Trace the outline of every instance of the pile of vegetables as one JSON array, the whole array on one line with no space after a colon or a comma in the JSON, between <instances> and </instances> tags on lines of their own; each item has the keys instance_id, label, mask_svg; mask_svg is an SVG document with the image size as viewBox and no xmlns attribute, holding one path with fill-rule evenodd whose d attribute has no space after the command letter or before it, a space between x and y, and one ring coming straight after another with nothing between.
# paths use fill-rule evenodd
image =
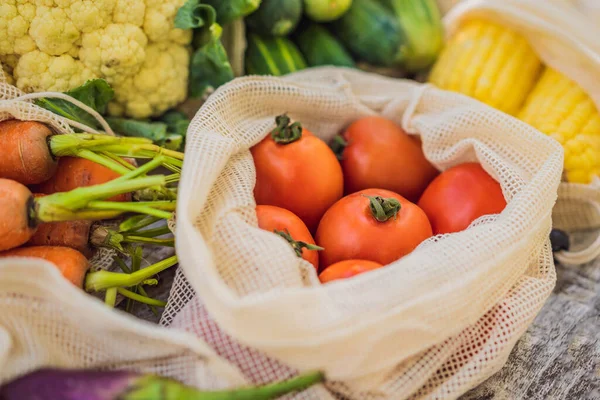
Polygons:
<instances>
[{"instance_id":1,"label":"pile of vegetables","mask_svg":"<svg viewBox=\"0 0 600 400\"><path fill-rule=\"evenodd\" d=\"M128 299L126 308L131 309L134 300L153 306L165 306L164 302L147 297L144 286L157 284L156 274L178 263L175 255L141 270L143 245L174 247L174 239L166 224L176 207L177 187L183 161L183 153L154 144L151 139L110 135L111 127L98 114L104 110L114 94L104 80L92 80L66 94L30 95L38 105L66 118L79 133L57 134L41 122L11 119L0 122L0 145L4 149L0 164L0 202L6 211L4 220L0 225L0 257L30 257L44 259L52 264L73 284L89 292L105 292L106 303L114 307L117 292ZM90 261L99 248L110 248L117 254L116 261L124 272L90 271Z\"/></svg>"},{"instance_id":2,"label":"pile of vegetables","mask_svg":"<svg viewBox=\"0 0 600 400\"><path fill-rule=\"evenodd\" d=\"M408 134L393 121L377 116L362 117L353 122L328 144L284 114L275 118L275 128L251 149L256 171L255 197L258 226L279 236L288 243L295 254L313 265L322 283L347 278L385 266L409 254L431 236L462 231L479 217L500 213L507 205L500 185L477 163L459 164L440 173L425 157L419 138Z\"/></svg>"},{"instance_id":3,"label":"pile of vegetables","mask_svg":"<svg viewBox=\"0 0 600 400\"><path fill-rule=\"evenodd\" d=\"M96 88L106 96L105 104L99 111L119 135L148 137L157 144L174 149L183 149L183 137L189 121L187 117L196 111L200 102L216 88L238 75L249 74L280 75L311 66L328 65L367 68L383 67L410 73L424 71L432 64L442 47L443 33L440 14L435 0L168 0L161 2L138 0L115 2L92 2L81 0L32 4L11 0L3 3L0 19L0 61L5 78L24 92L66 92L77 98L75 90L88 82L105 82Z\"/></svg>"},{"instance_id":4,"label":"pile of vegetables","mask_svg":"<svg viewBox=\"0 0 600 400\"><path fill-rule=\"evenodd\" d=\"M443 44L443 29L440 12L435 0L262 0L257 10L247 16L245 20L248 30L248 44L245 56L246 74L281 75L308 67L328 65L369 68L375 67L392 68L408 73L424 72L434 62Z\"/></svg>"}]
</instances>

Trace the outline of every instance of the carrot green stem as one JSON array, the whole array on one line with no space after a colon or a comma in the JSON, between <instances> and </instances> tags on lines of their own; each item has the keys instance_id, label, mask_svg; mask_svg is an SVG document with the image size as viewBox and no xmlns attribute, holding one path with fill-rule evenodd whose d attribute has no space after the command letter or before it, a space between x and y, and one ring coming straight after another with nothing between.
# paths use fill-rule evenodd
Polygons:
<instances>
[{"instance_id":1,"label":"carrot green stem","mask_svg":"<svg viewBox=\"0 0 600 400\"><path fill-rule=\"evenodd\" d=\"M125 171L123 175L113 180L113 181L121 181L131 179L145 174L151 171L161 165L164 160L164 157L160 156L151 161L133 170Z\"/></svg>"},{"instance_id":2,"label":"carrot green stem","mask_svg":"<svg viewBox=\"0 0 600 400\"><path fill-rule=\"evenodd\" d=\"M106 290L105 297L105 304L111 307L112 308L114 308L116 301L117 289L115 288L110 288Z\"/></svg>"},{"instance_id":3,"label":"carrot green stem","mask_svg":"<svg viewBox=\"0 0 600 400\"><path fill-rule=\"evenodd\" d=\"M134 231L141 229L154 223L161 219L153 216L139 215L135 215L125 220L120 224L118 228L119 232Z\"/></svg>"},{"instance_id":4,"label":"carrot green stem","mask_svg":"<svg viewBox=\"0 0 600 400\"><path fill-rule=\"evenodd\" d=\"M108 152L102 152L98 154L101 154L108 158L112 159L125 167L130 170L132 170L136 168L135 166L125 160L121 157L120 157Z\"/></svg>"},{"instance_id":5,"label":"carrot green stem","mask_svg":"<svg viewBox=\"0 0 600 400\"><path fill-rule=\"evenodd\" d=\"M276 143L281 144L288 144L294 142L298 140L302 137L302 127L299 122L295 122L290 125L291 120L286 114L282 114L275 118L276 126L270 133L271 137Z\"/></svg>"},{"instance_id":6,"label":"carrot green stem","mask_svg":"<svg viewBox=\"0 0 600 400\"><path fill-rule=\"evenodd\" d=\"M143 281L140 285L140 289L141 287L141 285L156 286L158 284L158 280L154 278L150 278L152 279L147 279Z\"/></svg>"},{"instance_id":7,"label":"carrot green stem","mask_svg":"<svg viewBox=\"0 0 600 400\"><path fill-rule=\"evenodd\" d=\"M143 296L149 297L143 286L139 285L141 286L136 287L138 288L138 292ZM155 317L157 317L159 316L158 311L155 306L151 305L148 305L148 306Z\"/></svg>"},{"instance_id":8,"label":"carrot green stem","mask_svg":"<svg viewBox=\"0 0 600 400\"><path fill-rule=\"evenodd\" d=\"M155 275L171 267L177 263L177 256L175 255L138 271L128 274L118 273L102 270L86 274L85 287L86 291L101 291L113 287L129 287L137 285L154 275Z\"/></svg>"},{"instance_id":9,"label":"carrot green stem","mask_svg":"<svg viewBox=\"0 0 600 400\"><path fill-rule=\"evenodd\" d=\"M151 229L143 230L139 230L131 232L125 232L125 234L135 234L136 236L151 237L155 237L171 233L171 231L167 225L160 227Z\"/></svg>"},{"instance_id":10,"label":"carrot green stem","mask_svg":"<svg viewBox=\"0 0 600 400\"><path fill-rule=\"evenodd\" d=\"M112 204L112 202L101 202L99 207L93 206L94 200L102 199L120 194L126 193L153 186L165 185L164 176L157 175L152 176L117 182L110 181L102 184L86 187L77 188L68 192L56 193L35 199L32 216L38 221L43 222L52 222L82 219L81 215L78 214L78 210L87 209L116 211L126 212L131 210L123 208L113 207L109 207L102 203ZM169 218L170 214L163 211L154 210L163 214L159 218ZM142 210L147 211L142 206Z\"/></svg>"},{"instance_id":11,"label":"carrot green stem","mask_svg":"<svg viewBox=\"0 0 600 400\"><path fill-rule=\"evenodd\" d=\"M121 269L124 273L131 273L131 270L126 264L120 257L114 257L114 259L117 263Z\"/></svg>"},{"instance_id":12,"label":"carrot green stem","mask_svg":"<svg viewBox=\"0 0 600 400\"><path fill-rule=\"evenodd\" d=\"M174 239L170 238L171 239L159 239L140 236L131 236L127 235L122 240L123 243L141 243L152 244L161 246L172 247L174 246Z\"/></svg>"},{"instance_id":13,"label":"carrot green stem","mask_svg":"<svg viewBox=\"0 0 600 400\"><path fill-rule=\"evenodd\" d=\"M369 207L372 214L375 219L380 222L385 222L391 218L396 219L399 212L401 208L401 204L397 199L393 198L383 198L379 196L364 196L369 199L370 203Z\"/></svg>"},{"instance_id":14,"label":"carrot green stem","mask_svg":"<svg viewBox=\"0 0 600 400\"><path fill-rule=\"evenodd\" d=\"M141 205L135 202L130 203L120 202L98 201L92 201L88 203L89 207L96 209L114 210L118 210L124 212L135 212L135 213L151 215L160 218L167 219L171 218L172 213L158 209L152 207L147 205Z\"/></svg>"},{"instance_id":15,"label":"carrot green stem","mask_svg":"<svg viewBox=\"0 0 600 400\"><path fill-rule=\"evenodd\" d=\"M84 158L88 160L99 164L104 166L117 173L122 174L127 173L130 169L117 162L111 158L104 156L106 155L96 153L87 149L81 149L73 153L73 156Z\"/></svg>"},{"instance_id":16,"label":"carrot green stem","mask_svg":"<svg viewBox=\"0 0 600 400\"><path fill-rule=\"evenodd\" d=\"M164 200L155 200L157 201L153 201L141 202L143 201L133 203L133 204L143 206L151 207L158 210L171 211L175 211L176 209L177 203L176 201Z\"/></svg>"},{"instance_id":17,"label":"carrot green stem","mask_svg":"<svg viewBox=\"0 0 600 400\"><path fill-rule=\"evenodd\" d=\"M303 249L305 248L308 250L324 250L324 248L316 245L306 243L306 242L299 241L295 241L287 229L284 231L274 230L274 232L282 237L289 242L298 257L302 257Z\"/></svg>"},{"instance_id":18,"label":"carrot green stem","mask_svg":"<svg viewBox=\"0 0 600 400\"><path fill-rule=\"evenodd\" d=\"M160 307L164 307L167 303L163 301L155 299L142 295L133 292L123 288L116 288L117 292L122 295L130 299L146 304Z\"/></svg>"}]
</instances>

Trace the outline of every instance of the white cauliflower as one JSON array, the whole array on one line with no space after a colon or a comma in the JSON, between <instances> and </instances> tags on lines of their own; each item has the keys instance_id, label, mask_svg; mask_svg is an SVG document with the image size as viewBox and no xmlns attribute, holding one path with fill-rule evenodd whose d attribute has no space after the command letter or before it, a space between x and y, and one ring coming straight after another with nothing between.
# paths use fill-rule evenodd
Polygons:
<instances>
[{"instance_id":1,"label":"white cauliflower","mask_svg":"<svg viewBox=\"0 0 600 400\"><path fill-rule=\"evenodd\" d=\"M0 61L7 79L25 92L53 90L66 91L81 85L88 79L105 78L115 90L115 99L109 107L109 113L139 118L155 116L185 100L187 93L189 55L192 32L174 28L174 16L186 0L0 0Z\"/></svg>"},{"instance_id":2,"label":"white cauliflower","mask_svg":"<svg viewBox=\"0 0 600 400\"><path fill-rule=\"evenodd\" d=\"M147 46L145 61L139 72L133 76L115 85L115 101L109 105L109 112L114 115L126 115L136 118L142 118L149 115L160 115L169 108L169 104L176 104L181 102L186 98L188 72L189 52L185 49L179 46L168 45L164 43L157 43ZM175 85L174 82L179 82L181 77L185 78L180 85ZM173 82L167 86L163 82Z\"/></svg>"}]
</instances>

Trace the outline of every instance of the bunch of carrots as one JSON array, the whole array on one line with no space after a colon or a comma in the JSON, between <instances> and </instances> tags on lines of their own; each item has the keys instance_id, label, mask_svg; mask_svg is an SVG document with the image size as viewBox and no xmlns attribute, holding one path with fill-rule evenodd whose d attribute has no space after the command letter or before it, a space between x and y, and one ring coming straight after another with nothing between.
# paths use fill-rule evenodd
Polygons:
<instances>
[{"instance_id":1,"label":"bunch of carrots","mask_svg":"<svg viewBox=\"0 0 600 400\"><path fill-rule=\"evenodd\" d=\"M157 284L153 276L178 262L175 255L141 270L141 248L135 245L148 244L174 247L174 240L165 224L160 225L171 217L176 206L177 184L180 176L183 157L182 153L157 146L147 139L84 133L56 134L47 126L40 122L11 119L0 122L0 147L3 153L0 159L0 208L5 211L0 219L0 257L30 257L43 259L54 265L64 277L75 285L88 291L106 291L106 302L114 306L116 294L154 306L164 306L163 302L147 297L143 285ZM100 246L115 249L119 254L131 256L130 267L118 256L117 261L125 273L89 270L89 259ZM168 171L168 175L152 173L159 168Z\"/></svg>"}]
</instances>

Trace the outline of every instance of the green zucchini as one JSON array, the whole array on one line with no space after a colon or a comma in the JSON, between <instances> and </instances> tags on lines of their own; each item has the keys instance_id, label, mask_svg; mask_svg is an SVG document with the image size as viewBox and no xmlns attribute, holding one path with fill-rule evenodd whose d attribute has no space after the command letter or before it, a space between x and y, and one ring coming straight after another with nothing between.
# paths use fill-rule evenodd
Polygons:
<instances>
[{"instance_id":1,"label":"green zucchini","mask_svg":"<svg viewBox=\"0 0 600 400\"><path fill-rule=\"evenodd\" d=\"M338 66L354 67L355 63L350 55L340 42L332 35L323 26L315 24L310 24L297 35L296 42L298 46L305 58L309 66L333 65Z\"/></svg>"},{"instance_id":2,"label":"green zucchini","mask_svg":"<svg viewBox=\"0 0 600 400\"><path fill-rule=\"evenodd\" d=\"M405 69L412 72L423 70L431 66L437 58L443 46L444 38L444 32L441 14L436 0L377 0L393 12L406 38L406 48L403 54L403 58L399 61Z\"/></svg>"},{"instance_id":3,"label":"green zucchini","mask_svg":"<svg viewBox=\"0 0 600 400\"><path fill-rule=\"evenodd\" d=\"M245 58L245 64L246 74L251 75L271 75L278 76L297 71L306 68L307 64L302 55L294 43L289 39L282 37L264 37L254 34L249 34Z\"/></svg>"},{"instance_id":4,"label":"green zucchini","mask_svg":"<svg viewBox=\"0 0 600 400\"><path fill-rule=\"evenodd\" d=\"M203 0L202 2L212 6L215 10L217 14L217 21L221 26L239 18L244 17L255 11L259 6L261 2L260 0Z\"/></svg>"},{"instance_id":5,"label":"green zucchini","mask_svg":"<svg viewBox=\"0 0 600 400\"><path fill-rule=\"evenodd\" d=\"M326 22L335 20L341 17L350 7L352 3L352 0L304 0L304 13L312 20L318 22Z\"/></svg>"},{"instance_id":6,"label":"green zucchini","mask_svg":"<svg viewBox=\"0 0 600 400\"><path fill-rule=\"evenodd\" d=\"M343 44L359 59L376 66L396 66L403 57L403 52L406 45L406 40L396 18L386 7L374 0L353 0L351 7L343 16L332 23L333 31Z\"/></svg>"},{"instance_id":7,"label":"green zucchini","mask_svg":"<svg viewBox=\"0 0 600 400\"><path fill-rule=\"evenodd\" d=\"M246 18L245 21L249 29L254 32L264 36L285 36L294 31L301 18L303 9L302 0L262 0L260 7Z\"/></svg>"}]
</instances>

